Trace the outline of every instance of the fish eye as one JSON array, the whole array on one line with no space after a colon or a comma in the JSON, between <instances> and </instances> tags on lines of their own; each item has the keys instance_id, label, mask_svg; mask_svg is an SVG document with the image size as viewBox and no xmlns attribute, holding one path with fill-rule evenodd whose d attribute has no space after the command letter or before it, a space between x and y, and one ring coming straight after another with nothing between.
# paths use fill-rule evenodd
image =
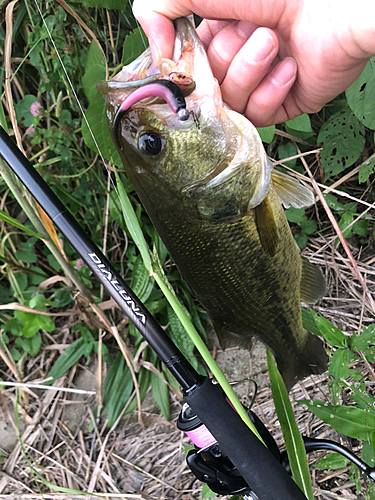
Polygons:
<instances>
[{"instance_id":1,"label":"fish eye","mask_svg":"<svg viewBox=\"0 0 375 500\"><path fill-rule=\"evenodd\" d=\"M160 136L154 132L146 132L139 136L138 143L139 149L145 153L154 156L160 153L163 148L163 142Z\"/></svg>"}]
</instances>

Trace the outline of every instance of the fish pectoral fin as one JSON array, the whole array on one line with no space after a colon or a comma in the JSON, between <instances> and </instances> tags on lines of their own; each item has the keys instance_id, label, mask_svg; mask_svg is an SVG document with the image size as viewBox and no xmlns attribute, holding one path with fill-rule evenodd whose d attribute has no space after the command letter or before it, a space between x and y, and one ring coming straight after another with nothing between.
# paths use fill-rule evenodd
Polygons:
<instances>
[{"instance_id":1,"label":"fish pectoral fin","mask_svg":"<svg viewBox=\"0 0 375 500\"><path fill-rule=\"evenodd\" d=\"M279 244L279 236L271 205L267 196L259 205L254 208L255 214L255 222L260 240L261 243L264 250L272 257L276 254Z\"/></svg>"},{"instance_id":2,"label":"fish pectoral fin","mask_svg":"<svg viewBox=\"0 0 375 500\"><path fill-rule=\"evenodd\" d=\"M293 207L296 208L302 208L314 204L314 195L311 188L300 181L289 175L273 169L271 176L276 192L281 202L285 208Z\"/></svg>"},{"instance_id":3,"label":"fish pectoral fin","mask_svg":"<svg viewBox=\"0 0 375 500\"><path fill-rule=\"evenodd\" d=\"M302 257L302 270L300 288L300 297L301 301L309 304L313 304L320 300L327 292L327 287L325 279L321 271L318 267L311 263L306 259Z\"/></svg>"}]
</instances>

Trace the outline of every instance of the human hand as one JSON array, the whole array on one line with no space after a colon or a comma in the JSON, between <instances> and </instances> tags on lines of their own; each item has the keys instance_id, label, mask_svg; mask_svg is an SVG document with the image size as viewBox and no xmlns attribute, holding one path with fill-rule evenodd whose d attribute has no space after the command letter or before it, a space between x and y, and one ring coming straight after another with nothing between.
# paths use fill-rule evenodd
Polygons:
<instances>
[{"instance_id":1,"label":"human hand","mask_svg":"<svg viewBox=\"0 0 375 500\"><path fill-rule=\"evenodd\" d=\"M375 53L375 2L343 0L259 0L189 0L134 0L133 8L134 14L151 40L150 45L154 59L161 57L171 57L174 37L173 19L195 13L205 18L199 27L198 32L206 49L215 76L220 83L224 101L235 110L243 114L257 126L267 126L288 120L305 112L316 112L355 81L362 71L369 57Z\"/></svg>"}]
</instances>

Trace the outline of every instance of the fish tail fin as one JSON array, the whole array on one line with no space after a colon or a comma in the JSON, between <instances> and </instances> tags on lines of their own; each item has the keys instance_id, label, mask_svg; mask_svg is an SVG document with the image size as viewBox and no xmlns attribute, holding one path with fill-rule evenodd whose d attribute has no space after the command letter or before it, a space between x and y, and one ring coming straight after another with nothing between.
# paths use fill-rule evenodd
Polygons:
<instances>
[{"instance_id":1,"label":"fish tail fin","mask_svg":"<svg viewBox=\"0 0 375 500\"><path fill-rule=\"evenodd\" d=\"M300 380L310 375L323 373L327 368L328 358L321 339L308 332L307 340L302 350L294 359L290 359L285 364L284 360L280 360L275 356L281 374L288 391Z\"/></svg>"}]
</instances>

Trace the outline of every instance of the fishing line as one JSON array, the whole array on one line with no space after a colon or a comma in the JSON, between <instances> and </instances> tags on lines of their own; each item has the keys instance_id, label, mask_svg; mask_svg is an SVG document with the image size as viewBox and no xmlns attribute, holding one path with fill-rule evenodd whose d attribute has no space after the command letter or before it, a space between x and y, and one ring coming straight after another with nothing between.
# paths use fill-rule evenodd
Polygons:
<instances>
[{"instance_id":1,"label":"fishing line","mask_svg":"<svg viewBox=\"0 0 375 500\"><path fill-rule=\"evenodd\" d=\"M124 211L125 209L115 183L112 177L111 172L102 154L93 132L85 114L85 112L80 102L71 80L62 60L58 49L54 41L51 33L46 22L38 3L37 0L34 0L36 6L54 49L67 80L78 106L84 120L88 129L95 146L99 154L101 160L106 170L112 185L119 201Z\"/></svg>"},{"instance_id":2,"label":"fishing line","mask_svg":"<svg viewBox=\"0 0 375 500\"><path fill-rule=\"evenodd\" d=\"M149 48L144 39L143 32L143 31L139 23L136 18L134 18L139 29L139 32L145 49ZM131 9L132 9L132 7L131 0L128 0L128 3Z\"/></svg>"}]
</instances>

